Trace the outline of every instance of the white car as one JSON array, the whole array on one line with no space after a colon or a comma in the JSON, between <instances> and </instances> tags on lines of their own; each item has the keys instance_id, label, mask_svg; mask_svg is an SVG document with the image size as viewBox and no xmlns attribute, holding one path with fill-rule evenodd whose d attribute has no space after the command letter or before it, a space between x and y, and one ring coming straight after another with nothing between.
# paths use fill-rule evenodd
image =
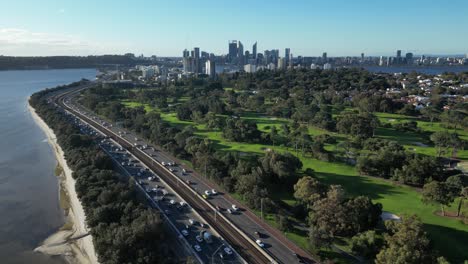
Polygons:
<instances>
[{"instance_id":1,"label":"white car","mask_svg":"<svg viewBox=\"0 0 468 264\"><path fill-rule=\"evenodd\" d=\"M211 192L214 196L215 195L217 194L217 191L214 189L212 189Z\"/></svg>"},{"instance_id":2,"label":"white car","mask_svg":"<svg viewBox=\"0 0 468 264\"><path fill-rule=\"evenodd\" d=\"M171 199L170 202L171 205L174 205L176 203L175 200Z\"/></svg>"},{"instance_id":3,"label":"white car","mask_svg":"<svg viewBox=\"0 0 468 264\"><path fill-rule=\"evenodd\" d=\"M185 168L182 169L183 173L186 173L187 172Z\"/></svg>"},{"instance_id":4,"label":"white car","mask_svg":"<svg viewBox=\"0 0 468 264\"><path fill-rule=\"evenodd\" d=\"M181 230L182 235L184 236L188 236L189 234L187 230L186 229L182 229L184 230Z\"/></svg>"},{"instance_id":5,"label":"white car","mask_svg":"<svg viewBox=\"0 0 468 264\"><path fill-rule=\"evenodd\" d=\"M189 219L189 223L192 225L196 222L192 219Z\"/></svg>"},{"instance_id":6,"label":"white car","mask_svg":"<svg viewBox=\"0 0 468 264\"><path fill-rule=\"evenodd\" d=\"M194 248L197 252L201 252L202 251L201 247L197 244L195 246L194 244Z\"/></svg>"},{"instance_id":7,"label":"white car","mask_svg":"<svg viewBox=\"0 0 468 264\"><path fill-rule=\"evenodd\" d=\"M208 190L207 189L204 193L206 194L204 195L210 196L211 194L212 193Z\"/></svg>"},{"instance_id":8,"label":"white car","mask_svg":"<svg viewBox=\"0 0 468 264\"><path fill-rule=\"evenodd\" d=\"M203 242L203 238L199 235L198 236L197 234L196 239L199 243Z\"/></svg>"},{"instance_id":9,"label":"white car","mask_svg":"<svg viewBox=\"0 0 468 264\"><path fill-rule=\"evenodd\" d=\"M233 252L231 248L227 247L226 248L225 246L224 251L227 255L231 255Z\"/></svg>"},{"instance_id":10,"label":"white car","mask_svg":"<svg viewBox=\"0 0 468 264\"><path fill-rule=\"evenodd\" d=\"M264 243L260 240L258 239L254 242L256 242L256 244L262 248L264 247Z\"/></svg>"},{"instance_id":11,"label":"white car","mask_svg":"<svg viewBox=\"0 0 468 264\"><path fill-rule=\"evenodd\" d=\"M232 210L228 208L227 211L228 213L232 214Z\"/></svg>"},{"instance_id":12,"label":"white car","mask_svg":"<svg viewBox=\"0 0 468 264\"><path fill-rule=\"evenodd\" d=\"M235 212L236 210L237 212L238 208L236 205L232 204L232 208Z\"/></svg>"}]
</instances>

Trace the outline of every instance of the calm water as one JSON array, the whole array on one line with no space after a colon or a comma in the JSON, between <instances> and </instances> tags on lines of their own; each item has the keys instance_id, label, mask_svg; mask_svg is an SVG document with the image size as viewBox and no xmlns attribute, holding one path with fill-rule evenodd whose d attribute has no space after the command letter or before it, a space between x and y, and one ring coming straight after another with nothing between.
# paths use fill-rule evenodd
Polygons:
<instances>
[{"instance_id":1,"label":"calm water","mask_svg":"<svg viewBox=\"0 0 468 264\"><path fill-rule=\"evenodd\" d=\"M419 73L428 74L434 74L432 75L440 74L446 72L453 72L457 73L462 72L468 72L468 66L433 66L429 67L409 66L393 66L387 67L371 66L363 67L371 72L395 73L409 73L414 71Z\"/></svg>"},{"instance_id":2,"label":"calm water","mask_svg":"<svg viewBox=\"0 0 468 264\"><path fill-rule=\"evenodd\" d=\"M45 88L65 84L85 78L91 79L95 77L96 71L92 69L75 69L71 70L45 70L23 71L0 71L0 215L0 263L63 263L62 259L49 257L31 251L47 237L63 224L64 218L58 200L58 182L54 174L56 163L53 152L46 140L46 136L34 122L27 109L27 99L32 93Z\"/></svg>"}]
</instances>

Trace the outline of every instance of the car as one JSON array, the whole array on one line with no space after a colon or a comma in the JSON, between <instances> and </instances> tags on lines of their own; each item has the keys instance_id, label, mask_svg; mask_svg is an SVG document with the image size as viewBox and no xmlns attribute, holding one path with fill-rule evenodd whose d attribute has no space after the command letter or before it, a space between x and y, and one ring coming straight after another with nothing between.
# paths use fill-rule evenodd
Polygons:
<instances>
[{"instance_id":1,"label":"car","mask_svg":"<svg viewBox=\"0 0 468 264\"><path fill-rule=\"evenodd\" d=\"M176 203L175 200L171 199L169 203L172 205L174 205Z\"/></svg>"},{"instance_id":2,"label":"car","mask_svg":"<svg viewBox=\"0 0 468 264\"><path fill-rule=\"evenodd\" d=\"M226 248L225 246L224 251L227 255L231 255L233 252L231 248L227 247Z\"/></svg>"},{"instance_id":3,"label":"car","mask_svg":"<svg viewBox=\"0 0 468 264\"><path fill-rule=\"evenodd\" d=\"M200 224L200 227L204 228L205 227L205 223L204 225L201 221L199 224Z\"/></svg>"},{"instance_id":4,"label":"car","mask_svg":"<svg viewBox=\"0 0 468 264\"><path fill-rule=\"evenodd\" d=\"M205 190L204 194L205 192L205 195L210 196L211 194L212 193L208 190Z\"/></svg>"},{"instance_id":5,"label":"car","mask_svg":"<svg viewBox=\"0 0 468 264\"><path fill-rule=\"evenodd\" d=\"M199 243L203 242L203 238L199 235L198 236L197 234L196 239Z\"/></svg>"},{"instance_id":6,"label":"car","mask_svg":"<svg viewBox=\"0 0 468 264\"><path fill-rule=\"evenodd\" d=\"M182 170L183 173L187 173L186 169L184 167Z\"/></svg>"},{"instance_id":7,"label":"car","mask_svg":"<svg viewBox=\"0 0 468 264\"><path fill-rule=\"evenodd\" d=\"M222 259L226 258L225 257L223 253L219 253L219 257Z\"/></svg>"},{"instance_id":8,"label":"car","mask_svg":"<svg viewBox=\"0 0 468 264\"><path fill-rule=\"evenodd\" d=\"M227 211L228 213L232 214L233 213L231 209L228 208Z\"/></svg>"},{"instance_id":9,"label":"car","mask_svg":"<svg viewBox=\"0 0 468 264\"><path fill-rule=\"evenodd\" d=\"M169 168L170 173L171 172L174 172L175 170L171 168Z\"/></svg>"},{"instance_id":10,"label":"car","mask_svg":"<svg viewBox=\"0 0 468 264\"><path fill-rule=\"evenodd\" d=\"M161 165L166 166L166 163L164 161L160 163L163 164Z\"/></svg>"},{"instance_id":11,"label":"car","mask_svg":"<svg viewBox=\"0 0 468 264\"><path fill-rule=\"evenodd\" d=\"M189 186L190 185L193 183L189 180L186 180L186 182Z\"/></svg>"},{"instance_id":12,"label":"car","mask_svg":"<svg viewBox=\"0 0 468 264\"><path fill-rule=\"evenodd\" d=\"M222 212L222 208L220 206L216 205L216 210L220 212L221 210Z\"/></svg>"},{"instance_id":13,"label":"car","mask_svg":"<svg viewBox=\"0 0 468 264\"><path fill-rule=\"evenodd\" d=\"M181 232L183 236L187 237L189 234L189 233L186 229L182 229Z\"/></svg>"},{"instance_id":14,"label":"car","mask_svg":"<svg viewBox=\"0 0 468 264\"><path fill-rule=\"evenodd\" d=\"M257 231L254 232L254 233L256 237L261 238L261 233Z\"/></svg>"},{"instance_id":15,"label":"car","mask_svg":"<svg viewBox=\"0 0 468 264\"><path fill-rule=\"evenodd\" d=\"M201 196L205 199L208 199L208 196L204 194Z\"/></svg>"},{"instance_id":16,"label":"car","mask_svg":"<svg viewBox=\"0 0 468 264\"><path fill-rule=\"evenodd\" d=\"M195 222L195 220L191 219L188 220L191 225L193 225Z\"/></svg>"},{"instance_id":17,"label":"car","mask_svg":"<svg viewBox=\"0 0 468 264\"><path fill-rule=\"evenodd\" d=\"M212 189L211 192L214 196L215 195L217 194L217 191L214 189Z\"/></svg>"},{"instance_id":18,"label":"car","mask_svg":"<svg viewBox=\"0 0 468 264\"><path fill-rule=\"evenodd\" d=\"M232 204L232 209L235 211L239 210L238 209L238 207L234 204Z\"/></svg>"},{"instance_id":19,"label":"car","mask_svg":"<svg viewBox=\"0 0 468 264\"><path fill-rule=\"evenodd\" d=\"M293 253L293 255L299 262L300 263L304 263L304 261L302 257L296 253Z\"/></svg>"},{"instance_id":20,"label":"car","mask_svg":"<svg viewBox=\"0 0 468 264\"><path fill-rule=\"evenodd\" d=\"M179 204L181 205L179 206L183 206L182 207L187 205L187 203L183 201L182 200Z\"/></svg>"},{"instance_id":21,"label":"car","mask_svg":"<svg viewBox=\"0 0 468 264\"><path fill-rule=\"evenodd\" d=\"M148 187L144 190L148 193L151 193L153 191Z\"/></svg>"},{"instance_id":22,"label":"car","mask_svg":"<svg viewBox=\"0 0 468 264\"><path fill-rule=\"evenodd\" d=\"M256 242L256 244L262 248L264 247L264 243L259 239L258 239L254 242Z\"/></svg>"},{"instance_id":23,"label":"car","mask_svg":"<svg viewBox=\"0 0 468 264\"><path fill-rule=\"evenodd\" d=\"M201 247L197 244L193 246L195 250L195 251L200 252L202 251Z\"/></svg>"},{"instance_id":24,"label":"car","mask_svg":"<svg viewBox=\"0 0 468 264\"><path fill-rule=\"evenodd\" d=\"M154 192L157 192L159 190L156 188L152 188L153 193Z\"/></svg>"}]
</instances>

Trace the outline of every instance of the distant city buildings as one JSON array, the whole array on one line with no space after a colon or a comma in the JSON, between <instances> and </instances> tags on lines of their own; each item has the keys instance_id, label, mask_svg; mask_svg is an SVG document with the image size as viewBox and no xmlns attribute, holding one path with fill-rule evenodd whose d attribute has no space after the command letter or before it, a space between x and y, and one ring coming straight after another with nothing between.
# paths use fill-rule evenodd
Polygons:
<instances>
[{"instance_id":1,"label":"distant city buildings","mask_svg":"<svg viewBox=\"0 0 468 264\"><path fill-rule=\"evenodd\" d=\"M216 71L215 64L214 60L207 60L205 63L205 74L209 76L210 79L214 79L216 76Z\"/></svg>"}]
</instances>

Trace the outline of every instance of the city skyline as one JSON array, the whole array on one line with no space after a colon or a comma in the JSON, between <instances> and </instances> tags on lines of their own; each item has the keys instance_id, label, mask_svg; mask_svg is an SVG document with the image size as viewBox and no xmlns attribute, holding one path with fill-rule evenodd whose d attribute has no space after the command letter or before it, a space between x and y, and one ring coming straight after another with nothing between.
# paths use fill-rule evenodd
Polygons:
<instances>
[{"instance_id":1,"label":"city skyline","mask_svg":"<svg viewBox=\"0 0 468 264\"><path fill-rule=\"evenodd\" d=\"M0 54L21 56L121 54L129 52L137 54L164 56L180 56L180 50L199 47L216 54L226 54L226 41L233 39L241 39L245 50L251 51L253 43L258 42L257 52L273 49L291 48L295 55L318 56L326 51L329 57L348 56L358 56L362 53L374 56L390 56L398 49L415 54L440 55L467 54L468 35L464 33L468 18L462 15L468 12L467 1L453 0L440 3L430 3L420 0L405 1L399 0L386 3L378 3L368 0L357 2L333 0L327 2L298 0L289 1L287 6L281 1L240 1L235 5L226 5L222 1L208 0L194 2L174 1L134 1L130 3L123 1L101 1L97 3L87 0L78 3L50 0L39 3L30 0L20 0L9 3L8 8L0 9Z\"/></svg>"}]
</instances>

